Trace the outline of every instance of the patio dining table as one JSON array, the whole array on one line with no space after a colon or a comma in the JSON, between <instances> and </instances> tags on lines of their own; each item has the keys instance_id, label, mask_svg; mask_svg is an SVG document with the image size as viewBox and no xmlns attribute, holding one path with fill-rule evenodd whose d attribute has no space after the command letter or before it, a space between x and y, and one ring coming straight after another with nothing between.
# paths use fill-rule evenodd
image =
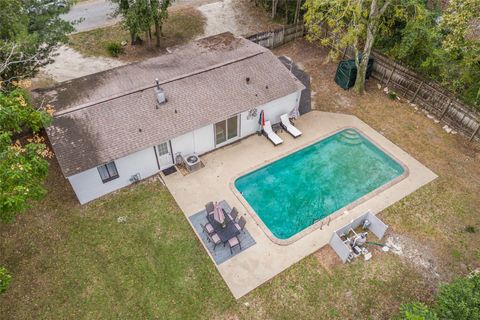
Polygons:
<instances>
[{"instance_id":1,"label":"patio dining table","mask_svg":"<svg viewBox=\"0 0 480 320\"><path fill-rule=\"evenodd\" d=\"M222 226L222 224L215 220L213 214L207 215L207 219L212 226L222 242L224 243L228 242L229 239L240 234L240 232L235 225L234 221L232 221L230 217L225 211L223 208L220 209L224 211L225 217L225 227Z\"/></svg>"}]
</instances>

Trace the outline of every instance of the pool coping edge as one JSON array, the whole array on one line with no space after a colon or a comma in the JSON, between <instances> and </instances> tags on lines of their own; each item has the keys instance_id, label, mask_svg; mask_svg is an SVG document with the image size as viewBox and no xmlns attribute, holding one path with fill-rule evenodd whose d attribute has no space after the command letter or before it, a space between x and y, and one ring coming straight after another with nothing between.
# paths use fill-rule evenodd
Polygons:
<instances>
[{"instance_id":1,"label":"pool coping edge","mask_svg":"<svg viewBox=\"0 0 480 320\"><path fill-rule=\"evenodd\" d=\"M247 210L247 211L254 221L273 243L284 246L289 245L299 240L309 234L318 229L322 229L324 225L329 225L331 221L336 219L356 207L407 178L410 174L410 171L403 161L400 160L387 150L380 145L360 128L353 126L344 126L314 140L301 145L264 162L235 175L229 182L229 187L237 198ZM340 132L348 129L352 129L357 131L371 142L375 146L399 164L403 168L404 172L399 176L380 186L356 200L341 208L322 219L316 221L316 222L287 239L280 239L275 236L265 224L248 202L238 190L235 186L235 181L241 177L300 150L306 148Z\"/></svg>"}]
</instances>

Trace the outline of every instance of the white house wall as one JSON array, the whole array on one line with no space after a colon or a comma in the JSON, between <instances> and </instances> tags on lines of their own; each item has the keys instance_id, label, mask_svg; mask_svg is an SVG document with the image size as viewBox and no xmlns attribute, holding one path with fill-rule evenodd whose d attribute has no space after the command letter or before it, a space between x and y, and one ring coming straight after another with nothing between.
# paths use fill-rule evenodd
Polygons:
<instances>
[{"instance_id":1,"label":"white house wall","mask_svg":"<svg viewBox=\"0 0 480 320\"><path fill-rule=\"evenodd\" d=\"M158 167L153 147L151 147L116 160L115 163L119 176L119 178L103 183L96 167L69 177L68 178L81 204L83 204L104 195L131 184L130 179L133 175L139 173L142 179L146 178L153 175L158 172Z\"/></svg>"},{"instance_id":2,"label":"white house wall","mask_svg":"<svg viewBox=\"0 0 480 320\"><path fill-rule=\"evenodd\" d=\"M244 112L240 114L240 137L245 137L254 133L259 129L258 118L261 110L265 111L265 119L269 120L273 123L279 123L281 114L289 113L294 107L298 107L300 96L300 91L267 103L267 104L257 107L257 116L250 119L248 119L248 111ZM215 149L214 125L212 124L190 132L171 140L172 146L173 154L181 153L183 155L193 153L202 154Z\"/></svg>"},{"instance_id":3,"label":"white house wall","mask_svg":"<svg viewBox=\"0 0 480 320\"><path fill-rule=\"evenodd\" d=\"M269 120L273 124L280 122L280 117L282 114L289 113L294 107L298 107L300 99L301 91L294 93L276 100L270 102L264 105L257 107L257 116L250 119L248 119L248 111L241 114L241 136L244 137L254 133L259 129L259 123L258 123L260 111L264 110L265 116L265 120Z\"/></svg>"},{"instance_id":4,"label":"white house wall","mask_svg":"<svg viewBox=\"0 0 480 320\"><path fill-rule=\"evenodd\" d=\"M212 150L215 148L214 141L214 132L213 125L209 125L204 127L175 138L171 140L173 153L174 155L180 153L184 155L192 153L202 154Z\"/></svg>"},{"instance_id":5,"label":"white house wall","mask_svg":"<svg viewBox=\"0 0 480 320\"><path fill-rule=\"evenodd\" d=\"M133 175L139 173L142 179L146 178L153 175L159 171L157 161L153 146L125 157L115 160L116 167L119 174L119 178L103 183L96 167L69 177L68 178L79 200L82 204L102 196L116 190L131 184L130 179ZM268 103L262 106L257 107L257 116L248 119L248 111L244 112L240 114L240 137L245 137L255 133L259 128L258 120L260 111L265 111L265 119L275 123L280 122L280 115L290 112L294 107L298 106L300 98L300 91ZM202 154L215 149L214 123L172 139L171 140L172 150L174 157L178 152L184 155L192 153Z\"/></svg>"}]
</instances>

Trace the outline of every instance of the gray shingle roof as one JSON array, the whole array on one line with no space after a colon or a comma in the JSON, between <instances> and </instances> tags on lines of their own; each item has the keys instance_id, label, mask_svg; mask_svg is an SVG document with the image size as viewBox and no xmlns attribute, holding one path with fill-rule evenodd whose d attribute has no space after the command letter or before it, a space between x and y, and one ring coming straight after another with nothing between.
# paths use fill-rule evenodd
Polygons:
<instances>
[{"instance_id":1,"label":"gray shingle roof","mask_svg":"<svg viewBox=\"0 0 480 320\"><path fill-rule=\"evenodd\" d=\"M305 88L271 52L243 38L235 38L230 33L216 36L199 40L170 54L63 83L51 89L36 92L36 99L50 100L57 110L52 124L46 130L64 175L69 176L155 145L196 129L222 120ZM159 78L161 87L165 90L167 102L157 108L154 89L155 78Z\"/></svg>"}]
</instances>

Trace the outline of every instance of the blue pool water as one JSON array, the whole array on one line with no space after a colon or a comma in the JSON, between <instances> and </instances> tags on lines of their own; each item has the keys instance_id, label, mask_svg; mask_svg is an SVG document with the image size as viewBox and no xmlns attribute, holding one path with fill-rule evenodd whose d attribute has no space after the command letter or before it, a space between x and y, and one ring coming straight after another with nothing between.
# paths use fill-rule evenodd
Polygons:
<instances>
[{"instance_id":1,"label":"blue pool water","mask_svg":"<svg viewBox=\"0 0 480 320\"><path fill-rule=\"evenodd\" d=\"M278 160L239 178L235 182L235 186L277 239L287 239L325 217L346 206L404 173L403 167L354 129L346 129L316 143Z\"/></svg>"}]
</instances>

